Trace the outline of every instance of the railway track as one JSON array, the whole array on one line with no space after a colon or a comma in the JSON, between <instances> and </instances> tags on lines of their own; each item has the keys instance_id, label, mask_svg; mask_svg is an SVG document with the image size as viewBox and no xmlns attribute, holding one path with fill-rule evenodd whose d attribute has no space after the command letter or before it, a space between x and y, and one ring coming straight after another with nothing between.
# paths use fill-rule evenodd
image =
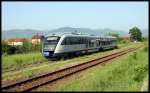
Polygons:
<instances>
[{"instance_id":1,"label":"railway track","mask_svg":"<svg viewBox=\"0 0 150 93\"><path fill-rule=\"evenodd\" d=\"M41 75L31 78L17 82L16 82L12 84L2 85L1 89L3 93L4 92L24 92L29 91L40 86L50 83L65 77L67 76L83 70L91 67L98 64L103 63L109 60L111 60L115 58L128 53L129 52L135 51L136 49L141 48L139 47L137 48L132 48L128 49L115 53L109 55L96 59L83 63L79 64L69 67L56 71L52 72L42 75Z\"/></svg>"}]
</instances>

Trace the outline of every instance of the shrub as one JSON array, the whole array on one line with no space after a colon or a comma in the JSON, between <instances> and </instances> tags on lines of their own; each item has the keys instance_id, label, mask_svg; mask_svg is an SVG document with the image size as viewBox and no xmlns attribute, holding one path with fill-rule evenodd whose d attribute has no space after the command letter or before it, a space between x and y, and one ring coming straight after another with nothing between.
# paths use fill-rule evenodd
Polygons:
<instances>
[{"instance_id":1,"label":"shrub","mask_svg":"<svg viewBox=\"0 0 150 93\"><path fill-rule=\"evenodd\" d=\"M7 54L14 54L16 52L17 48L15 46L11 46L9 47L7 52L9 53Z\"/></svg>"},{"instance_id":2,"label":"shrub","mask_svg":"<svg viewBox=\"0 0 150 93\"><path fill-rule=\"evenodd\" d=\"M135 81L139 82L144 79L145 75L146 72L147 74L148 69L148 65L139 65L135 67L135 74L133 78Z\"/></svg>"}]
</instances>

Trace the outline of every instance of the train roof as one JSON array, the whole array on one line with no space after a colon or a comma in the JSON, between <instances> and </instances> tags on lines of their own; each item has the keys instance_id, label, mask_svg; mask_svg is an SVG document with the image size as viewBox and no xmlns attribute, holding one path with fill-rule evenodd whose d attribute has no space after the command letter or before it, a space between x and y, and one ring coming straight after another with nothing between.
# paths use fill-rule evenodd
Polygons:
<instances>
[{"instance_id":1,"label":"train roof","mask_svg":"<svg viewBox=\"0 0 150 93\"><path fill-rule=\"evenodd\" d=\"M109 38L115 38L117 37L109 36L98 36L86 34L79 33L75 33L71 32L72 33L68 32L64 32L66 33L51 33L45 36L45 37L52 36L60 36L58 37L67 36L74 36L72 37L76 36L80 36L79 37L81 36L86 37L96 37Z\"/></svg>"}]
</instances>

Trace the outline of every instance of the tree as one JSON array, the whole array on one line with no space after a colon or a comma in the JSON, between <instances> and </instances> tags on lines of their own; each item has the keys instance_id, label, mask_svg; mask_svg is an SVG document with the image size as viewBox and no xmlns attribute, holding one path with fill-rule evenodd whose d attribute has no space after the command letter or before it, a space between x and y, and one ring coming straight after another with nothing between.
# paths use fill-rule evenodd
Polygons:
<instances>
[{"instance_id":1,"label":"tree","mask_svg":"<svg viewBox=\"0 0 150 93\"><path fill-rule=\"evenodd\" d=\"M31 53L32 50L31 45L32 45L28 40L24 40L23 44L22 49L24 52L25 53L29 52L30 51Z\"/></svg>"},{"instance_id":2,"label":"tree","mask_svg":"<svg viewBox=\"0 0 150 93\"><path fill-rule=\"evenodd\" d=\"M8 54L15 54L15 53L17 50L18 49L14 46L10 46L8 50Z\"/></svg>"},{"instance_id":3,"label":"tree","mask_svg":"<svg viewBox=\"0 0 150 93\"><path fill-rule=\"evenodd\" d=\"M141 30L137 27L134 27L129 30L130 38L131 41L141 41L142 39L142 34Z\"/></svg>"},{"instance_id":4,"label":"tree","mask_svg":"<svg viewBox=\"0 0 150 93\"><path fill-rule=\"evenodd\" d=\"M1 41L2 49L1 54L7 53L5 54L7 54L10 47L4 40Z\"/></svg>"},{"instance_id":5,"label":"tree","mask_svg":"<svg viewBox=\"0 0 150 93\"><path fill-rule=\"evenodd\" d=\"M3 55L8 54L23 53L19 51L22 49L18 48L20 46L16 46L8 45L6 41L3 40L1 41L2 45L2 50L1 54L5 54Z\"/></svg>"}]
</instances>

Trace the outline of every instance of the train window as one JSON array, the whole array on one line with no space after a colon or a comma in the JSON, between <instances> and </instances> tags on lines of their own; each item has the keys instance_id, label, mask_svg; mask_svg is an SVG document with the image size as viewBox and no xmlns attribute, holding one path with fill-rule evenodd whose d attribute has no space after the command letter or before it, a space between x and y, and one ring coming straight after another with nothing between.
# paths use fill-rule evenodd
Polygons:
<instances>
[{"instance_id":1,"label":"train window","mask_svg":"<svg viewBox=\"0 0 150 93\"><path fill-rule=\"evenodd\" d=\"M95 40L93 39L95 38L90 38L89 43L89 47L94 47Z\"/></svg>"},{"instance_id":2,"label":"train window","mask_svg":"<svg viewBox=\"0 0 150 93\"><path fill-rule=\"evenodd\" d=\"M84 38L85 47L88 48L88 38Z\"/></svg>"},{"instance_id":3,"label":"train window","mask_svg":"<svg viewBox=\"0 0 150 93\"><path fill-rule=\"evenodd\" d=\"M82 44L85 44L85 38L83 36L82 40Z\"/></svg>"},{"instance_id":4,"label":"train window","mask_svg":"<svg viewBox=\"0 0 150 93\"><path fill-rule=\"evenodd\" d=\"M81 44L81 38L75 37L66 37L62 43L62 45L70 45L77 44Z\"/></svg>"},{"instance_id":5,"label":"train window","mask_svg":"<svg viewBox=\"0 0 150 93\"><path fill-rule=\"evenodd\" d=\"M70 38L68 37L66 37L66 45L69 45L70 43Z\"/></svg>"},{"instance_id":6,"label":"train window","mask_svg":"<svg viewBox=\"0 0 150 93\"><path fill-rule=\"evenodd\" d=\"M81 38L81 44L84 44L84 38Z\"/></svg>"},{"instance_id":7,"label":"train window","mask_svg":"<svg viewBox=\"0 0 150 93\"><path fill-rule=\"evenodd\" d=\"M82 44L82 39L83 38L79 37L79 44Z\"/></svg>"},{"instance_id":8,"label":"train window","mask_svg":"<svg viewBox=\"0 0 150 93\"><path fill-rule=\"evenodd\" d=\"M79 44L82 44L82 37L79 37Z\"/></svg>"},{"instance_id":9,"label":"train window","mask_svg":"<svg viewBox=\"0 0 150 93\"><path fill-rule=\"evenodd\" d=\"M85 42L87 45L88 47L88 42L89 42L88 38L85 38Z\"/></svg>"},{"instance_id":10,"label":"train window","mask_svg":"<svg viewBox=\"0 0 150 93\"><path fill-rule=\"evenodd\" d=\"M79 38L75 37L71 37L70 40L70 44L79 44Z\"/></svg>"},{"instance_id":11,"label":"train window","mask_svg":"<svg viewBox=\"0 0 150 93\"><path fill-rule=\"evenodd\" d=\"M99 46L106 45L115 44L116 42L116 40L115 39L101 38L97 38L97 39L101 39L100 40L96 40L96 43L95 40L96 38L92 38L86 37L67 37L63 40L62 45L67 45L80 44L86 44L86 47L90 46L88 47L94 47L94 45ZM52 38L50 39L54 39L56 38Z\"/></svg>"},{"instance_id":12,"label":"train window","mask_svg":"<svg viewBox=\"0 0 150 93\"><path fill-rule=\"evenodd\" d=\"M61 45L69 45L70 43L69 37L67 37L62 41Z\"/></svg>"},{"instance_id":13,"label":"train window","mask_svg":"<svg viewBox=\"0 0 150 93\"><path fill-rule=\"evenodd\" d=\"M66 38L62 41L61 45L66 45L67 43L66 42Z\"/></svg>"},{"instance_id":14,"label":"train window","mask_svg":"<svg viewBox=\"0 0 150 93\"><path fill-rule=\"evenodd\" d=\"M44 45L56 45L58 42L60 38L61 37L45 37L44 40Z\"/></svg>"}]
</instances>

